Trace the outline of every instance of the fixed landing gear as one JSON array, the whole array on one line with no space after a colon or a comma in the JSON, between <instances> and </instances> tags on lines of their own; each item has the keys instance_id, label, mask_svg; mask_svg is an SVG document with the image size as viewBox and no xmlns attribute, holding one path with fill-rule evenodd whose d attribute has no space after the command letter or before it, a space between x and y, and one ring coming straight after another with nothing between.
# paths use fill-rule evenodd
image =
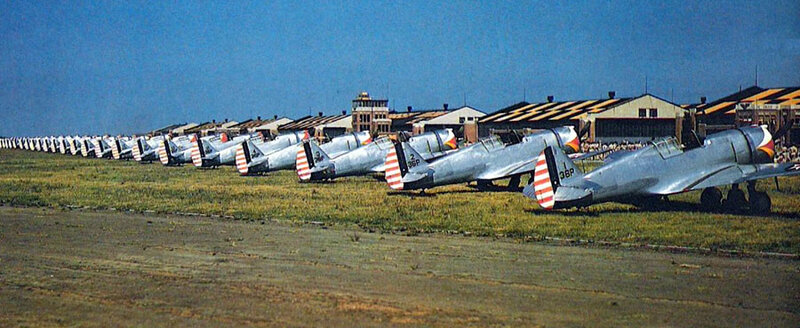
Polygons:
<instances>
[{"instance_id":1,"label":"fixed landing gear","mask_svg":"<svg viewBox=\"0 0 800 328\"><path fill-rule=\"evenodd\" d=\"M509 191L517 191L521 190L520 185L521 179L521 175L515 175L513 176L512 176L507 187Z\"/></svg>"},{"instance_id":2,"label":"fixed landing gear","mask_svg":"<svg viewBox=\"0 0 800 328\"><path fill-rule=\"evenodd\" d=\"M705 209L710 210L716 210L720 208L721 204L722 197L722 193L719 188L713 187L708 188L704 189L701 195L700 200L701 204Z\"/></svg>"},{"instance_id":3,"label":"fixed landing gear","mask_svg":"<svg viewBox=\"0 0 800 328\"><path fill-rule=\"evenodd\" d=\"M755 183L755 181L748 182L748 186L749 204L751 212L758 214L764 214L769 212L771 207L771 200L766 192L760 192L755 189Z\"/></svg>"},{"instance_id":4,"label":"fixed landing gear","mask_svg":"<svg viewBox=\"0 0 800 328\"><path fill-rule=\"evenodd\" d=\"M745 193L739 188L738 184L733 184L728 192L726 199L724 200L722 204L726 209L733 210L737 210L743 207L747 206L747 200L745 197Z\"/></svg>"},{"instance_id":5,"label":"fixed landing gear","mask_svg":"<svg viewBox=\"0 0 800 328\"><path fill-rule=\"evenodd\" d=\"M495 185L491 182L493 181L483 180L478 180L477 183L477 189L483 191L487 191L493 188L494 186Z\"/></svg>"},{"instance_id":6,"label":"fixed landing gear","mask_svg":"<svg viewBox=\"0 0 800 328\"><path fill-rule=\"evenodd\" d=\"M726 198L722 201L722 193L718 188L714 187L707 188L703 190L700 200L703 207L708 210L717 210L724 207L727 210L737 210L748 207L751 212L755 214L764 214L769 212L771 207L771 200L766 192L757 191L755 188L755 182L748 182L746 198L744 191L739 188L738 184L733 184L727 194Z\"/></svg>"}]
</instances>

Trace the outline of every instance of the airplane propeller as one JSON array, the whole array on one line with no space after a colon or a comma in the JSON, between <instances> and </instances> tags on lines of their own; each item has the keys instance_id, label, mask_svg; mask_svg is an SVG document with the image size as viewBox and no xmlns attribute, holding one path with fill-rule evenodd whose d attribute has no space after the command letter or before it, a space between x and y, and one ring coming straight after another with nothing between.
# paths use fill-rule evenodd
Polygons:
<instances>
[{"instance_id":1,"label":"airplane propeller","mask_svg":"<svg viewBox=\"0 0 800 328\"><path fill-rule=\"evenodd\" d=\"M784 124L782 127L773 133L772 132L773 138L773 142L776 142L781 138L788 133L792 126L792 124Z\"/></svg>"},{"instance_id":2,"label":"airplane propeller","mask_svg":"<svg viewBox=\"0 0 800 328\"><path fill-rule=\"evenodd\" d=\"M583 139L583 135L584 136L588 133L589 133L591 125L592 124L591 121L586 121L585 125L584 126L578 133L578 138L579 140Z\"/></svg>"}]
</instances>

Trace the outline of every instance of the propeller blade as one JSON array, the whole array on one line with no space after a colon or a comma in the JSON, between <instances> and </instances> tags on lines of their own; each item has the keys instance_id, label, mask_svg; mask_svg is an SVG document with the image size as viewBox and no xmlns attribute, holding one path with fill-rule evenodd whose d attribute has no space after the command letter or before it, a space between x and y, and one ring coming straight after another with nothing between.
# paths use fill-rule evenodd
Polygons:
<instances>
[{"instance_id":1,"label":"propeller blade","mask_svg":"<svg viewBox=\"0 0 800 328\"><path fill-rule=\"evenodd\" d=\"M784 136L791 128L792 124L788 123L786 124L785 124L778 130L774 133L773 134L773 141L776 141Z\"/></svg>"},{"instance_id":2,"label":"propeller blade","mask_svg":"<svg viewBox=\"0 0 800 328\"><path fill-rule=\"evenodd\" d=\"M586 121L586 123L582 129L578 132L578 140L583 139L583 135L584 136L590 131L591 123L592 125L591 121Z\"/></svg>"}]
</instances>

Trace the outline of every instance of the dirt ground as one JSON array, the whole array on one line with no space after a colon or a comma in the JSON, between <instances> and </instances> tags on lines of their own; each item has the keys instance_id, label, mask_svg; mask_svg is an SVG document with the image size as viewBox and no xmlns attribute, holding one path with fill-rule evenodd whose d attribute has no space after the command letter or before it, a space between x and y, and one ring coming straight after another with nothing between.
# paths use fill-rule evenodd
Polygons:
<instances>
[{"instance_id":1,"label":"dirt ground","mask_svg":"<svg viewBox=\"0 0 800 328\"><path fill-rule=\"evenodd\" d=\"M800 319L800 262L776 259L740 258L621 249L573 247L467 237L372 234L343 227L296 226L289 223L234 221L224 219L97 212L63 211L49 209L0 207L0 326L245 326L372 326L397 325L458 326L465 325L568 326L796 326Z\"/></svg>"}]
</instances>

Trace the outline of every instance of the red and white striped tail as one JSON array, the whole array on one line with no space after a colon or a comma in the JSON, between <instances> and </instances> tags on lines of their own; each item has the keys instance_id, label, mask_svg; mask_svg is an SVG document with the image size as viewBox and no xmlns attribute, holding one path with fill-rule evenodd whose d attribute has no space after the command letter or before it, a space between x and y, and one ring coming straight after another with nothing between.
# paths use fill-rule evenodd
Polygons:
<instances>
[{"instance_id":1,"label":"red and white striped tail","mask_svg":"<svg viewBox=\"0 0 800 328\"><path fill-rule=\"evenodd\" d=\"M304 181L309 180L311 176L311 173L308 161L306 156L304 147L300 147L297 153L296 162L296 167L297 173L300 179Z\"/></svg>"},{"instance_id":2,"label":"red and white striped tail","mask_svg":"<svg viewBox=\"0 0 800 328\"><path fill-rule=\"evenodd\" d=\"M238 144L235 154L235 162L237 171L242 175L248 175L248 165L244 149L243 144Z\"/></svg>"},{"instance_id":3,"label":"red and white striped tail","mask_svg":"<svg viewBox=\"0 0 800 328\"><path fill-rule=\"evenodd\" d=\"M396 147L392 146L389 150L386 157L384 166L385 170L385 178L390 188L396 190L402 190L403 186L401 170L400 168L396 151Z\"/></svg>"},{"instance_id":4,"label":"red and white striped tail","mask_svg":"<svg viewBox=\"0 0 800 328\"><path fill-rule=\"evenodd\" d=\"M546 156L543 150L538 157L534 172L534 180L533 180L535 196L539 205L544 209L552 209L555 203L554 198L554 193L550 179L549 169L547 165Z\"/></svg>"},{"instance_id":5,"label":"red and white striped tail","mask_svg":"<svg viewBox=\"0 0 800 328\"><path fill-rule=\"evenodd\" d=\"M101 141L98 139L93 139L93 143L95 151L95 156L98 158L102 157L103 153L101 150Z\"/></svg>"},{"instance_id":6,"label":"red and white striped tail","mask_svg":"<svg viewBox=\"0 0 800 328\"><path fill-rule=\"evenodd\" d=\"M120 154L119 143L121 143L121 141L119 141L116 139L112 139L111 145L112 151L112 157L115 159L119 160L120 158Z\"/></svg>"},{"instance_id":7,"label":"red and white striped tail","mask_svg":"<svg viewBox=\"0 0 800 328\"><path fill-rule=\"evenodd\" d=\"M194 166L198 167L202 167L202 159L199 147L200 142L199 138L195 140L191 149L191 158Z\"/></svg>"},{"instance_id":8,"label":"red and white striped tail","mask_svg":"<svg viewBox=\"0 0 800 328\"><path fill-rule=\"evenodd\" d=\"M139 142L141 141L137 140L133 140L135 141L133 146L132 149L132 154L135 161L140 162L142 161L142 155L140 149Z\"/></svg>"},{"instance_id":9,"label":"red and white striped tail","mask_svg":"<svg viewBox=\"0 0 800 328\"><path fill-rule=\"evenodd\" d=\"M165 146L162 141L162 145L158 148L158 154L160 162L164 165L168 165L169 163L169 158L168 154L166 150L166 146Z\"/></svg>"}]
</instances>

